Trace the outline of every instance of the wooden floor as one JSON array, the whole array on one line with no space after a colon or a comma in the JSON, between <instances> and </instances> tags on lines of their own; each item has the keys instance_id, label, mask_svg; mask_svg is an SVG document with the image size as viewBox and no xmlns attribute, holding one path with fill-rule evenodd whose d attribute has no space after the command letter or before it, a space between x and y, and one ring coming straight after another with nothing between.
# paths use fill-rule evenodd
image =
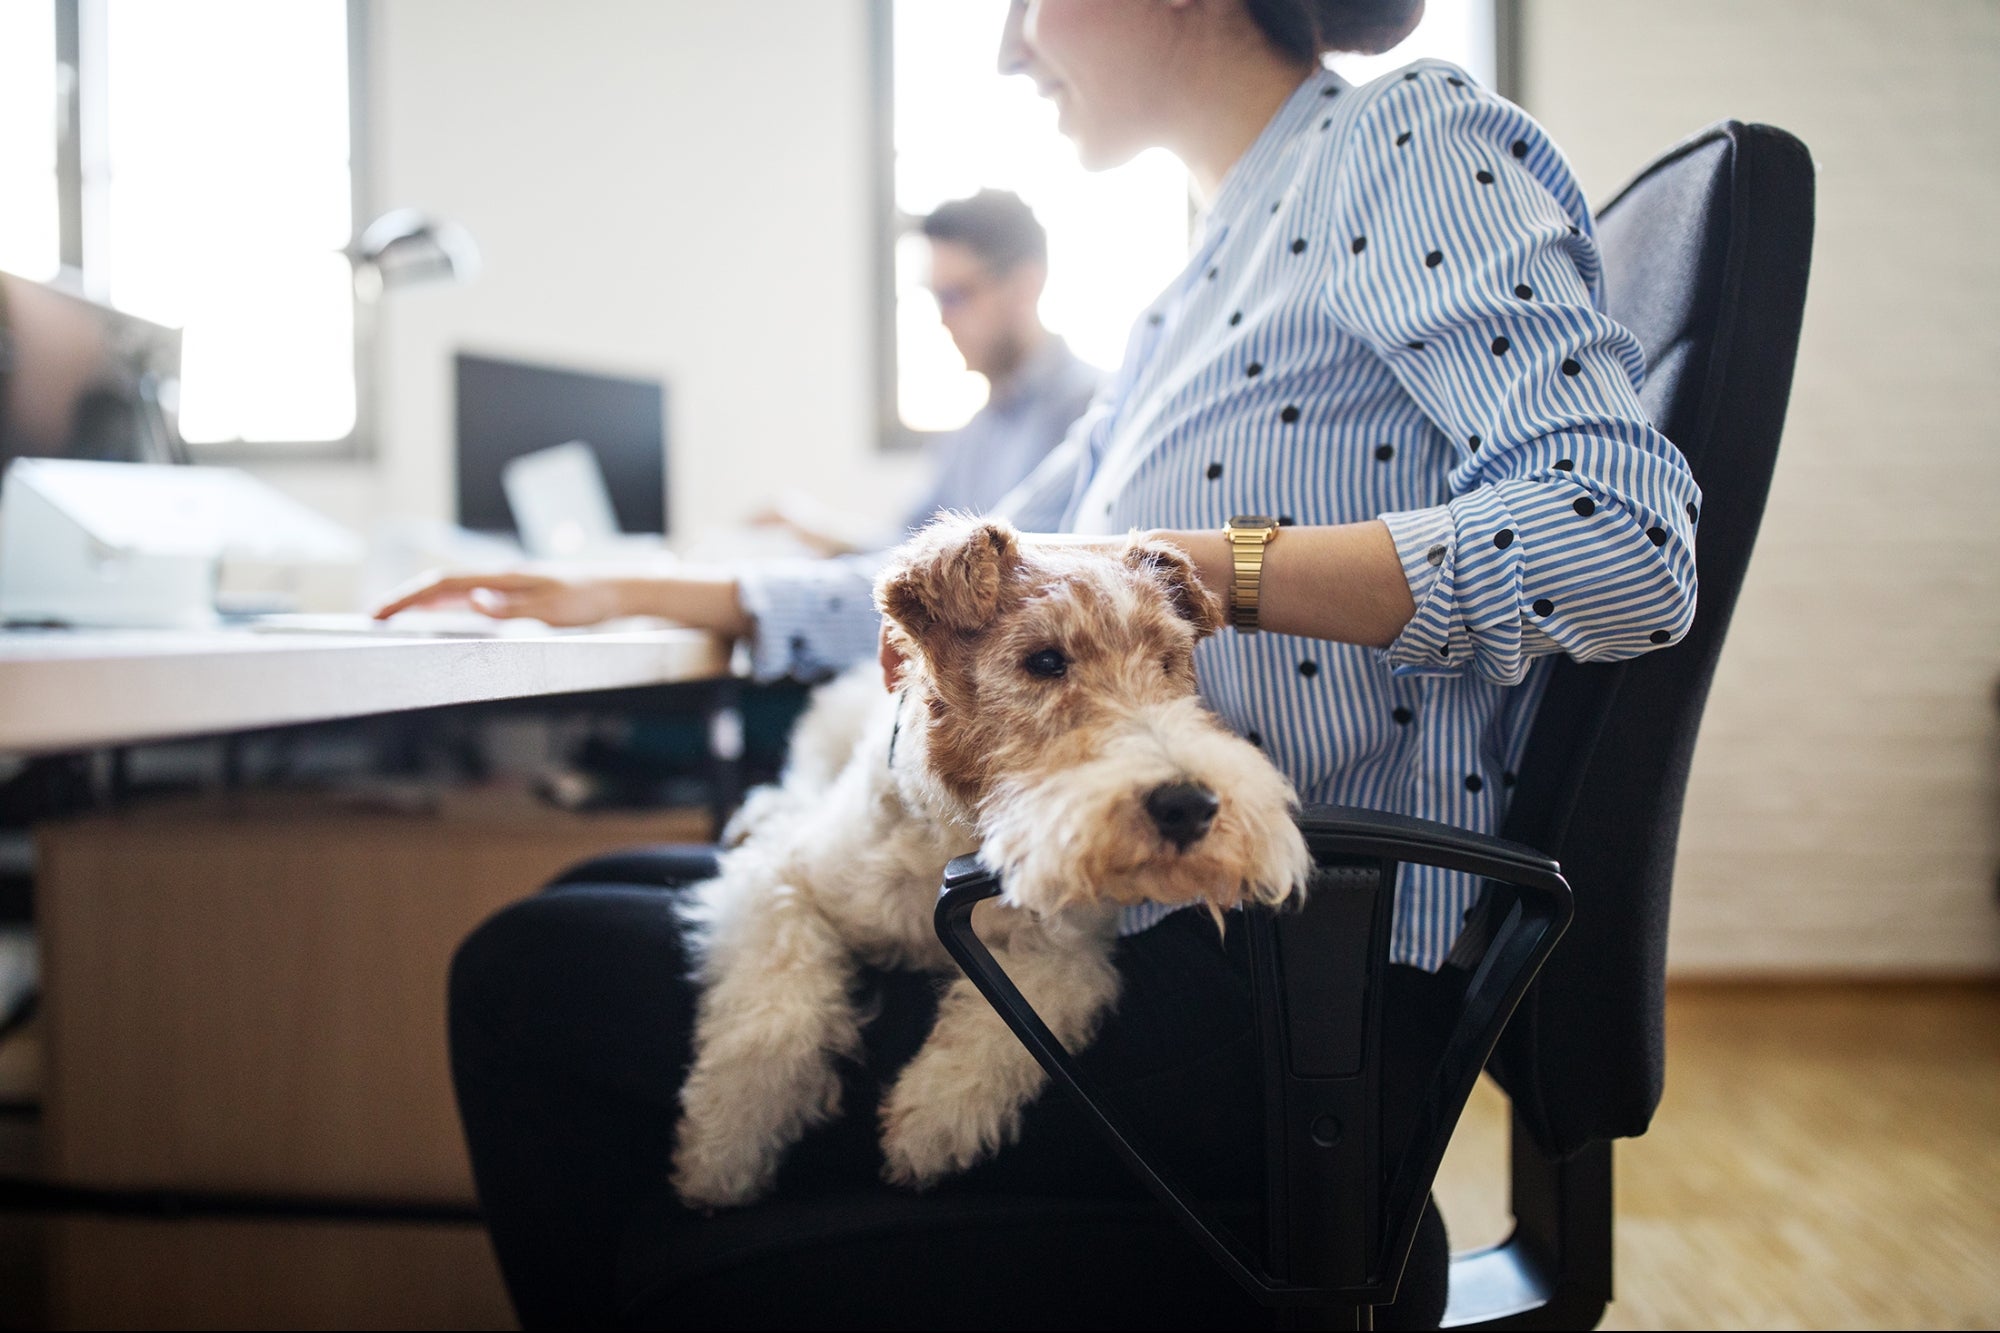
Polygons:
<instances>
[{"instance_id":1,"label":"wooden floor","mask_svg":"<svg viewBox=\"0 0 2000 1333\"><path fill-rule=\"evenodd\" d=\"M1616 1147L1616 1299L1602 1326L1609 1329L1990 1328L2000 1325L2000 986L1680 985L1669 996L1667 1094L1649 1135ZM1449 1154L1438 1192L1457 1250L1492 1243L1505 1235L1505 1102L1490 1086L1481 1086Z\"/></svg>"}]
</instances>

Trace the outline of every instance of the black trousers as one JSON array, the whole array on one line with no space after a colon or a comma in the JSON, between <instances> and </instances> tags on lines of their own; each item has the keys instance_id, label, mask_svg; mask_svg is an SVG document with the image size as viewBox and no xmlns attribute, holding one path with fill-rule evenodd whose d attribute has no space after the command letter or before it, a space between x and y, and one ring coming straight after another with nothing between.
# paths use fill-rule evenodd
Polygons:
<instances>
[{"instance_id":1,"label":"black trousers","mask_svg":"<svg viewBox=\"0 0 2000 1333\"><path fill-rule=\"evenodd\" d=\"M516 1309L525 1327L575 1327L616 1322L617 1257L636 1215L673 1209L666 1182L696 998L670 906L672 889L713 874L713 849L661 847L601 858L570 871L543 893L502 910L471 935L455 956L450 979L450 1039L454 1080L483 1212ZM1098 1084L1127 1105L1145 1137L1195 1193L1217 1200L1254 1199L1263 1181L1261 1065L1252 1019L1243 931L1222 942L1206 916L1186 911L1116 946L1123 991L1117 1010L1081 1058ZM788 1197L885 1191L873 1108L929 1031L938 979L909 973L872 972L865 977L877 1015L867 1028L865 1059L844 1070L845 1113L796 1145L780 1174L776 1193ZM1021 1141L937 1189L941 1193L1125 1200L1144 1193L1061 1092L1050 1090L1027 1110ZM1448 1255L1442 1224L1428 1211L1396 1305L1378 1312L1378 1326L1434 1327L1442 1314ZM1430 973L1395 968L1385 1048L1406 1053L1410 1082L1434 1046Z\"/></svg>"}]
</instances>

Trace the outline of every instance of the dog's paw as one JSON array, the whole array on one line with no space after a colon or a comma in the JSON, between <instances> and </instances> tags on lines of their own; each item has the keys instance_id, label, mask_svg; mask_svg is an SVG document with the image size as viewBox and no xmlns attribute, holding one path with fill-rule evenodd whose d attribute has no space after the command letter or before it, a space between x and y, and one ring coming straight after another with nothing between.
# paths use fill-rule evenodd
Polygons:
<instances>
[{"instance_id":1,"label":"dog's paw","mask_svg":"<svg viewBox=\"0 0 2000 1333\"><path fill-rule=\"evenodd\" d=\"M700 1131L691 1120L684 1118L680 1125L670 1181L682 1203L696 1210L736 1207L755 1202L771 1191L780 1156L722 1134Z\"/></svg>"},{"instance_id":2,"label":"dog's paw","mask_svg":"<svg viewBox=\"0 0 2000 1333\"><path fill-rule=\"evenodd\" d=\"M905 1076L890 1093L880 1109L883 1178L893 1184L923 1190L980 1162L1019 1135L1021 1115L1018 1109L983 1106L962 1090L949 1091L923 1088L924 1079Z\"/></svg>"}]
</instances>

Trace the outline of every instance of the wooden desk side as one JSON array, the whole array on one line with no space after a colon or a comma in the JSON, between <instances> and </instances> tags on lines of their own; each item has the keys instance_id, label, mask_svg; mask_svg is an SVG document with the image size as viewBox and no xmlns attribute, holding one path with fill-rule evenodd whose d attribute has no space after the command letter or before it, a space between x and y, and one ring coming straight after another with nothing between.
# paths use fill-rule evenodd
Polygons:
<instances>
[{"instance_id":1,"label":"wooden desk side","mask_svg":"<svg viewBox=\"0 0 2000 1333\"><path fill-rule=\"evenodd\" d=\"M45 1140L52 1178L80 1185L469 1204L474 1196L449 1081L445 1028L445 978L452 950L484 917L588 856L642 843L710 841L705 812L574 816L518 799L465 799L430 817L382 813L254 794L236 801L164 804L44 826L38 833L47 1069Z\"/></svg>"}]
</instances>

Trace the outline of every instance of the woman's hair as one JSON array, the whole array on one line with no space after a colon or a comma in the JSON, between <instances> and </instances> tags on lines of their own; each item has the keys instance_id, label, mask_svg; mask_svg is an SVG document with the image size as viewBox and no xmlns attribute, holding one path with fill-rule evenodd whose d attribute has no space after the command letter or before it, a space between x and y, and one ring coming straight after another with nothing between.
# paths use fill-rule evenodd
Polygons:
<instances>
[{"instance_id":1,"label":"woman's hair","mask_svg":"<svg viewBox=\"0 0 2000 1333\"><path fill-rule=\"evenodd\" d=\"M1299 61L1314 60L1326 52L1381 53L1396 45L1415 28L1423 13L1423 0L1244 0L1248 15L1274 49Z\"/></svg>"}]
</instances>

